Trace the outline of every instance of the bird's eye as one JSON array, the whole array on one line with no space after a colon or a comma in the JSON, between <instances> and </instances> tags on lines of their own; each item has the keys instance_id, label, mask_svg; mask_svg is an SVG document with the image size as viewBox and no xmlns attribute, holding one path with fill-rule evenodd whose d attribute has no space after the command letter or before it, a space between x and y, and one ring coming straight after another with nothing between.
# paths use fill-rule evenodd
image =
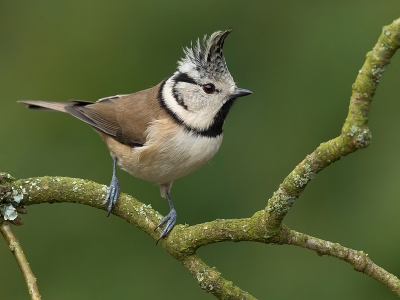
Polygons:
<instances>
[{"instance_id":1,"label":"bird's eye","mask_svg":"<svg viewBox=\"0 0 400 300\"><path fill-rule=\"evenodd\" d=\"M213 84L209 83L207 84L205 84L202 86L205 93L210 94L215 92L215 86Z\"/></svg>"}]
</instances>

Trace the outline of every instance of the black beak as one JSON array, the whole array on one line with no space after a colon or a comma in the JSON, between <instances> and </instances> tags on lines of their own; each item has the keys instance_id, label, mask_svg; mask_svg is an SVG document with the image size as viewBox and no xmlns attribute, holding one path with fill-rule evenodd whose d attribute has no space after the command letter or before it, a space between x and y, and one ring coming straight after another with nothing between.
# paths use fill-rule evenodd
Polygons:
<instances>
[{"instance_id":1,"label":"black beak","mask_svg":"<svg viewBox=\"0 0 400 300\"><path fill-rule=\"evenodd\" d=\"M246 96L252 94L252 91L245 89L240 88L236 88L234 93L233 96L236 97L241 97Z\"/></svg>"}]
</instances>

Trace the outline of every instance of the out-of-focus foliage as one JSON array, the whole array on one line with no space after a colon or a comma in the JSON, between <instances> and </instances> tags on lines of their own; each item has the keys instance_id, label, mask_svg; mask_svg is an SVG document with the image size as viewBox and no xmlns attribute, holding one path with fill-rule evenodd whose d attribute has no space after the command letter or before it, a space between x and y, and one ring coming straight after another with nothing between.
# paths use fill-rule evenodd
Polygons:
<instances>
[{"instance_id":1,"label":"out-of-focus foliage","mask_svg":"<svg viewBox=\"0 0 400 300\"><path fill-rule=\"evenodd\" d=\"M239 87L251 89L254 95L238 100L226 121L224 143L211 164L174 183L172 194L179 216L178 223L194 224L220 218L248 217L265 206L268 199L286 175L320 143L338 135L347 112L352 83L364 61L365 55L375 44L383 26L400 16L400 2L396 0L371 1L118 1L0 1L0 170L9 172L17 178L50 175L84 178L107 184L111 178L112 161L105 146L90 127L67 115L29 111L15 101L24 99L63 100L74 99L93 100L110 95L133 92L153 86L174 72L184 46L205 34L232 27L233 31L226 41L224 51L228 66ZM106 212L77 205L58 204L28 207L29 214L22 217L26 225L15 229L36 276L43 299L212 299L199 288L189 273L142 232L113 216L106 218ZM322 172L310 183L285 220L285 224L297 230L367 252L376 263L394 274L400 275L400 188L399 181L400 116L399 53L383 76L373 103L370 122L373 138L371 146L339 161ZM346 263L299 248L248 243L223 243L198 250L206 263L216 266L226 278L260 299L396 299L395 295L371 278L355 272ZM18 268L5 244L0 242L0 299L27 299L28 295ZM166 201L160 199L158 187L118 171L122 189L165 214L169 211Z\"/></svg>"}]
</instances>

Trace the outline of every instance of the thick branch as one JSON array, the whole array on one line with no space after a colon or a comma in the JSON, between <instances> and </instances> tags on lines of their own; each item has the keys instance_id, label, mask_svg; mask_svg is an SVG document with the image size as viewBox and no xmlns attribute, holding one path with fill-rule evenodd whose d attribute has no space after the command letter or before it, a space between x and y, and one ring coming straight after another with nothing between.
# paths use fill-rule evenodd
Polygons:
<instances>
[{"instance_id":1,"label":"thick branch","mask_svg":"<svg viewBox=\"0 0 400 300\"><path fill-rule=\"evenodd\" d=\"M216 268L209 267L195 254L195 250L199 247L206 244L231 239L232 234L237 238L233 239L253 240L252 235L246 236L241 236L241 232L237 232L237 223L242 225L243 220L220 220L212 222L193 226L195 228L177 225L167 238L160 241L160 245L172 256L184 265L196 279L200 287L209 293L214 295L220 299L256 299L249 294L222 277ZM25 206L43 203L58 203L65 202L83 204L105 210L107 208L101 205L107 193L107 186L98 184L91 181L73 178L59 177L40 177L17 180L5 180L11 176L3 173L0 177L0 183L12 193L2 190L6 198L11 194L20 199L20 205ZM157 240L160 232L154 231L162 216L150 206L140 202L131 196L121 193L113 213L139 228ZM210 226L209 234L213 237L220 235L220 239L215 241L204 240L207 235L199 236L200 243L196 243L191 237L201 229L205 227ZM0 192L0 202L4 201ZM229 224L224 228L222 224ZM248 221L251 219L243 219Z\"/></svg>"},{"instance_id":2,"label":"thick branch","mask_svg":"<svg viewBox=\"0 0 400 300\"><path fill-rule=\"evenodd\" d=\"M34 275L24 254L21 246L13 231L10 222L5 221L0 224L0 231L2 234L8 245L10 250L13 254L23 275L25 282L27 286L30 297L33 300L40 300L41 298L36 281L36 277Z\"/></svg>"},{"instance_id":3,"label":"thick branch","mask_svg":"<svg viewBox=\"0 0 400 300\"><path fill-rule=\"evenodd\" d=\"M327 254L349 262L357 271L361 271L386 285L396 293L399 293L399 282L396 277L373 263L362 252L355 251L333 243L315 238L293 231L282 225L276 234L272 234L262 225L267 221L262 218L269 215L264 211L259 211L250 218L240 219L220 220L189 226L177 225L168 238L159 242L168 253L184 265L192 274L201 288L221 299L254 299L250 295L222 277L217 270L206 265L195 253L196 249L202 246L223 241L254 241L269 244L289 244L311 249L321 254ZM42 177L14 181L5 185L16 192L16 196L23 195L21 205L27 205L43 203L70 202L84 204L103 209L101 204L107 190L105 186L89 181L79 179L59 177ZM159 235L153 230L161 217L159 213L152 209L150 205L145 205L129 195L121 194L118 204L115 208L114 214L122 218L146 232L156 240Z\"/></svg>"},{"instance_id":4,"label":"thick branch","mask_svg":"<svg viewBox=\"0 0 400 300\"><path fill-rule=\"evenodd\" d=\"M221 276L220 272L217 271L216 268L211 268L206 264L195 254L186 256L180 261L191 273L196 279L200 287L207 292L215 296L219 299L251 299L249 300L256 299L253 296L237 287L230 281L228 281Z\"/></svg>"}]
</instances>

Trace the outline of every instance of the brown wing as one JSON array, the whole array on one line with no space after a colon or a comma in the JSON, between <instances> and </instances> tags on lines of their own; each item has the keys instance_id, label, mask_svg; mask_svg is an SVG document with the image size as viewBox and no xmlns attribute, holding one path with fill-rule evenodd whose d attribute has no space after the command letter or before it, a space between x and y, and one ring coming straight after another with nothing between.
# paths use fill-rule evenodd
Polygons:
<instances>
[{"instance_id":1,"label":"brown wing","mask_svg":"<svg viewBox=\"0 0 400 300\"><path fill-rule=\"evenodd\" d=\"M158 99L158 93L161 83L152 88L132 94L115 96L101 99L93 104L80 106L78 103L70 108L80 113L97 125L95 126L91 125L97 129L111 136L121 143L131 146L142 146L146 141L146 131L150 122L165 115L164 110L160 107ZM69 113L73 114L73 112L68 110Z\"/></svg>"}]
</instances>

